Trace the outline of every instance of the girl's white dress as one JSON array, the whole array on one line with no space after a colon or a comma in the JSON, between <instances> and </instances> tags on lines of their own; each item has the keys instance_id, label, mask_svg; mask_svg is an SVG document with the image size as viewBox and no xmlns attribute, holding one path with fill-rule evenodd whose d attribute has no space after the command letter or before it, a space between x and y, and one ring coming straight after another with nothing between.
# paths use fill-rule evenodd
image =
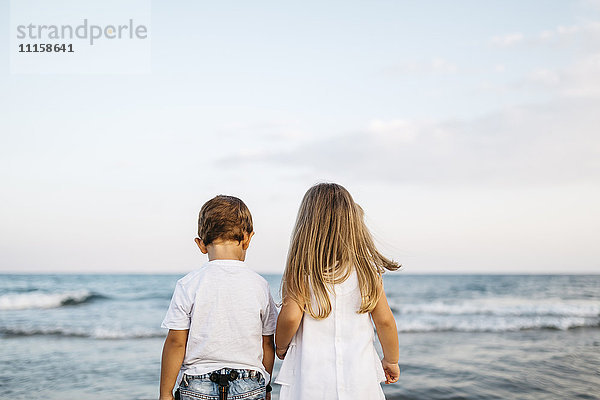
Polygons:
<instances>
[{"instance_id":1,"label":"girl's white dress","mask_svg":"<svg viewBox=\"0 0 600 400\"><path fill-rule=\"evenodd\" d=\"M292 341L275 382L281 385L280 400L378 400L385 399L380 383L386 380L381 363L374 346L374 330L369 313L357 314L361 301L361 297L356 274L354 270L347 280L334 286L334 294L330 294L332 312L326 319L316 320L306 313L297 332Z\"/></svg>"}]
</instances>

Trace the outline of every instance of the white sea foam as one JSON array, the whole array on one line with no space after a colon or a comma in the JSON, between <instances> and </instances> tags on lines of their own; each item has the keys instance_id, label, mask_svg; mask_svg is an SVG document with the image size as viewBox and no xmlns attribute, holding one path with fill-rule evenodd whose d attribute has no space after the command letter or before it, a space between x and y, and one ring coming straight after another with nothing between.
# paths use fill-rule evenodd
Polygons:
<instances>
[{"instance_id":1,"label":"white sea foam","mask_svg":"<svg viewBox=\"0 0 600 400\"><path fill-rule=\"evenodd\" d=\"M89 327L85 328L81 327L63 327L51 326L41 327L19 326L13 327L0 327L0 334L18 336L42 336L49 335L56 336L79 337L87 337L97 339L126 339L141 338L164 337L166 333L162 330L158 329L145 329L141 328L137 329L109 328Z\"/></svg>"},{"instance_id":2,"label":"white sea foam","mask_svg":"<svg viewBox=\"0 0 600 400\"><path fill-rule=\"evenodd\" d=\"M98 339L119 339L142 338L163 337L167 334L164 330L156 329L142 329L144 328L130 330L126 329L115 329L97 328L89 335L92 337Z\"/></svg>"},{"instance_id":3,"label":"white sea foam","mask_svg":"<svg viewBox=\"0 0 600 400\"><path fill-rule=\"evenodd\" d=\"M600 323L600 318L564 318L549 317L545 318L475 318L471 319L459 318L454 318L434 320L420 318L412 319L407 319L401 318L397 320L398 332L444 332L448 331L465 332L506 332L528 330L547 329L566 330L575 328L592 327L598 327Z\"/></svg>"},{"instance_id":4,"label":"white sea foam","mask_svg":"<svg viewBox=\"0 0 600 400\"><path fill-rule=\"evenodd\" d=\"M459 301L439 301L428 303L402 304L391 303L396 315L399 332L425 332L448 331L477 332L498 332L543 329L552 329L565 330L582 327L600 327L600 305L598 301L581 299L575 300L566 300L555 298L539 299L511 298L464 299Z\"/></svg>"},{"instance_id":5,"label":"white sea foam","mask_svg":"<svg viewBox=\"0 0 600 400\"><path fill-rule=\"evenodd\" d=\"M392 308L399 314L407 314L460 315L481 315L514 316L559 316L592 318L600 316L600 302L592 300L564 300L555 298L545 299L503 298L486 298L482 299L463 300L455 302L439 302L408 304L392 304Z\"/></svg>"},{"instance_id":6,"label":"white sea foam","mask_svg":"<svg viewBox=\"0 0 600 400\"><path fill-rule=\"evenodd\" d=\"M84 302L93 296L92 292L85 290L79 290L57 293L50 293L34 292L14 294L8 294L0 296L0 310L43 309L55 308L70 304L76 304Z\"/></svg>"}]
</instances>

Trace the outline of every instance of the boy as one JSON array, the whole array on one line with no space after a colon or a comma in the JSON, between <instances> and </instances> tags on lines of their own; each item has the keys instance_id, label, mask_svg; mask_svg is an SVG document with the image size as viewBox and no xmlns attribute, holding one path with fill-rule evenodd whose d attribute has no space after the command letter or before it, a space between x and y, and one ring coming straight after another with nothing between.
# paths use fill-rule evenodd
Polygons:
<instances>
[{"instance_id":1,"label":"boy","mask_svg":"<svg viewBox=\"0 0 600 400\"><path fill-rule=\"evenodd\" d=\"M169 308L161 327L169 329L163 350L161 369L160 400L173 400L173 389L177 379L180 384L175 396L183 400L236 398L249 400L270 399L270 381L274 360L274 336L277 314L267 281L244 265L245 256L254 232L250 212L244 203L236 197L219 195L205 203L199 212L197 244L203 254L208 254L209 262L178 281Z\"/></svg>"}]
</instances>

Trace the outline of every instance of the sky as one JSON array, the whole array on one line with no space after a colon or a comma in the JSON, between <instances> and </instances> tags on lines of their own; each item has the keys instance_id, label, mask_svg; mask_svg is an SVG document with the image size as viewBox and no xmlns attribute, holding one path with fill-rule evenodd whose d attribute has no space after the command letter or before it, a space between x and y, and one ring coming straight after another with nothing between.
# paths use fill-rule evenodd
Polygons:
<instances>
[{"instance_id":1,"label":"sky","mask_svg":"<svg viewBox=\"0 0 600 400\"><path fill-rule=\"evenodd\" d=\"M248 265L262 273L282 273L298 206L306 190L316 182L342 183L365 210L366 221L381 252L404 265L401 273L600 273L600 265L600 75L600 1L355 1L151 2L150 55L146 71L139 73L14 73L10 68L10 1L0 0L0 49L5 60L0 65L0 272L149 273L183 273L198 267L207 260L196 248L197 214L203 203L219 193L240 196L252 211L256 233L247 256Z\"/></svg>"}]
</instances>

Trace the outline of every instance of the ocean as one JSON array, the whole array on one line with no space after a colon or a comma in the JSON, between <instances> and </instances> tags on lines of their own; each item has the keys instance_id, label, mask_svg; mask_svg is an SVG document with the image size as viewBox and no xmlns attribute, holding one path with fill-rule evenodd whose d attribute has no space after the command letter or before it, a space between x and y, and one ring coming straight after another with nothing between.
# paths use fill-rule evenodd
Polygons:
<instances>
[{"instance_id":1,"label":"ocean","mask_svg":"<svg viewBox=\"0 0 600 400\"><path fill-rule=\"evenodd\" d=\"M401 375L399 383L383 386L387 399L600 399L600 275L413 275L397 272L385 274L384 282L387 295L398 325ZM159 327L168 306L175 283L183 275L0 275L0 399L157 399L161 351L166 331ZM265 275L277 301L281 275ZM277 399L278 386L274 385L273 400Z\"/></svg>"}]
</instances>

